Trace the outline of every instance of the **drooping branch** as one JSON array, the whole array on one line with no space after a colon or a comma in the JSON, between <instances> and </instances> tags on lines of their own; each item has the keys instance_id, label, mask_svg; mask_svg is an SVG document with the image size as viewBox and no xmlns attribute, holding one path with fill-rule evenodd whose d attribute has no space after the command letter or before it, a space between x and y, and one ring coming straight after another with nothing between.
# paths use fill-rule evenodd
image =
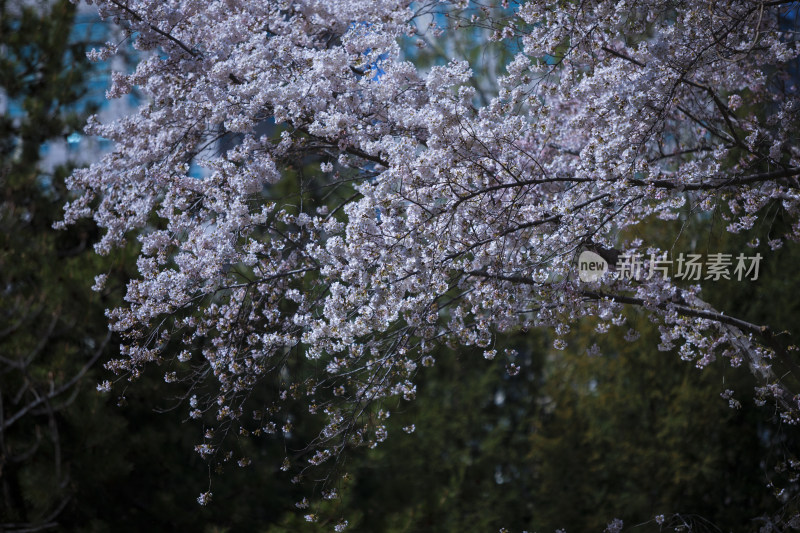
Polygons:
<instances>
[{"instance_id":1,"label":"drooping branch","mask_svg":"<svg viewBox=\"0 0 800 533\"><path fill-rule=\"evenodd\" d=\"M0 431L5 431L12 425L34 408L59 396L74 387L88 371L92 368L103 353L107 344L111 337L111 332L109 332L98 348L86 363L68 380L56 388L52 387L50 391L45 394L39 395L21 408L12 415L4 420L0 426Z\"/></svg>"}]
</instances>

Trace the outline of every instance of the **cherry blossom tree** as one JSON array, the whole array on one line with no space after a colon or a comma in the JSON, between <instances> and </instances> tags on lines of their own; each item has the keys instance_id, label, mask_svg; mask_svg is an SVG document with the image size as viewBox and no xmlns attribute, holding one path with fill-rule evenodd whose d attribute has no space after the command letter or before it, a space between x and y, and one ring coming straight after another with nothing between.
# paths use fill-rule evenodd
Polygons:
<instances>
[{"instance_id":1,"label":"cherry blossom tree","mask_svg":"<svg viewBox=\"0 0 800 533\"><path fill-rule=\"evenodd\" d=\"M736 0L500 3L383 1L95 0L101 15L115 20L146 55L132 74L116 73L107 95L114 99L137 87L150 99L135 114L108 125L90 119L86 132L113 140L116 148L101 161L72 175L71 187L80 192L66 208L65 225L91 215L106 232L96 249L103 255L134 236L140 239L139 278L129 282L126 306L109 311L112 328L124 337L123 357L107 367L133 380L152 362L166 367L165 380L192 384L190 416L220 427L196 449L204 456L248 463L222 450L221 434L292 432L283 406L296 399L325 420L318 436L284 464L302 477L314 466L333 463L350 446L376 446L386 438L384 400L414 398L416 372L435 361L432 349L439 344L483 347L491 360L494 335L522 328L554 328L558 350L574 321L592 316L601 331L620 321L626 305L643 309L661 326L661 347L703 367L718 358L749 366L762 382L756 399L775 404L785 422L795 424L800 416L791 388L777 378L776 365L792 366L792 343L765 324L748 323L702 301L699 286L659 274L667 249L634 237L661 221L711 211L722 213L732 234L748 230L768 208L788 221L787 231L772 236L771 247L800 239L798 118L796 2ZM487 87L488 73L455 54L442 64L422 69L410 48L478 36L510 53L494 86ZM588 249L612 264L606 275L588 280L579 276L577 255ZM724 276L754 272L755 254L729 258ZM269 379L281 382L282 392L270 401L254 400L261 383ZM641 256L640 275L621 275L618 258ZM113 56L117 45L110 42L95 57ZM319 169L311 179L298 170L310 165ZM282 194L288 181L301 193ZM291 375L298 361L307 371Z\"/></svg>"}]
</instances>

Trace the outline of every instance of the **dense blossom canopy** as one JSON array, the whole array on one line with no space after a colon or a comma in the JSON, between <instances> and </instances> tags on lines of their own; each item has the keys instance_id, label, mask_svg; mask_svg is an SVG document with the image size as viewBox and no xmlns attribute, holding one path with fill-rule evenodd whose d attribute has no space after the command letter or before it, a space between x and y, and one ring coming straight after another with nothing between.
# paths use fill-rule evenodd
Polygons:
<instances>
[{"instance_id":1,"label":"dense blossom canopy","mask_svg":"<svg viewBox=\"0 0 800 533\"><path fill-rule=\"evenodd\" d=\"M559 349L571 323L584 316L598 318L600 331L620 322L625 304L645 309L661 327L661 346L703 366L720 356L749 366L764 382L758 398L779 403L786 421L797 420L797 406L770 369L772 359L787 355L769 328L734 318L700 300L699 287L651 273L664 251L633 236L653 220L674 220L687 210L724 212L730 233L749 229L769 205L791 220L786 235L773 235L772 247L800 237L797 57L793 2L741 0L530 2L485 6L481 3L350 0L251 1L247 0L104 0L96 2L102 16L118 21L144 55L133 74L115 74L108 96L117 98L135 88L147 96L138 113L108 125L90 121L87 132L113 140L116 148L99 162L74 174L70 186L82 192L66 209L65 224L90 215L107 231L97 249L104 254L133 234L141 240L140 277L128 284L126 307L109 311L113 329L122 333L124 357L108 367L134 378L148 362L163 362L166 346L180 344L165 379L214 380L216 393L191 398L192 417L211 416L234 431L281 431L281 401L303 396L310 410L326 414L326 424L301 461L320 465L351 444L377 445L387 434L371 405L386 397L414 398L417 366L433 364L432 348L439 343L484 346L490 359L493 334L517 328L553 327ZM463 36L502 45L510 58L492 90L486 90L486 74L460 56L423 69L407 49ZM642 255L644 275L581 280L576 255L587 248L613 260L621 253ZM276 192L282 182L299 178L297 168L314 163L323 191L350 191L340 202L310 201ZM264 411L253 413L245 402L263 378L281 374L285 392ZM314 376L286 377L282 369L296 356L316 363ZM204 455L215 455L217 443L211 438L197 448ZM114 55L116 45L110 42L96 57Z\"/></svg>"}]
</instances>

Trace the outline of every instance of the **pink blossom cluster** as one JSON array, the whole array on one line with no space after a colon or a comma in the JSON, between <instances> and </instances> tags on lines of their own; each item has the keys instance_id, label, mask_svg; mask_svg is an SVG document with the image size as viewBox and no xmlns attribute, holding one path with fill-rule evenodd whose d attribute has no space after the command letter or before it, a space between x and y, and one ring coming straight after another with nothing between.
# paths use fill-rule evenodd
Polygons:
<instances>
[{"instance_id":1,"label":"pink blossom cluster","mask_svg":"<svg viewBox=\"0 0 800 533\"><path fill-rule=\"evenodd\" d=\"M619 237L693 210L723 210L731 233L749 229L766 206L778 206L794 223L782 241L800 238L800 144L796 141L800 100L792 68L800 51L795 35L780 26L789 3L740 0L529 2L491 9L466 2L339 0L95 0L100 14L121 24L144 58L132 73L115 75L108 95L115 98L135 88L147 97L137 113L111 124L89 121L86 132L113 140L116 148L100 162L75 172L69 185L80 194L66 207L65 224L90 216L106 231L96 250L104 254L132 237L140 240L139 277L128 284L125 307L108 311L113 329L124 337L123 357L107 365L115 372L136 378L148 362L169 364L168 381L196 378L215 381L215 393L193 398L192 413L238 431L292 432L280 405L299 397L328 420L303 461L320 466L350 445L376 446L388 436L380 415L368 407L390 397L413 400L418 368L434 364L435 345L490 347L495 334L520 328L553 327L560 350L570 325L582 317L594 317L599 331L624 323L623 306L644 308L662 328L661 347L704 366L719 356L746 363L768 384L773 378L769 364L778 350L767 328L730 317L704 303L696 286L679 285L666 278L579 280L575 255L585 248L661 257L664 251ZM475 29L512 52L493 78L458 55L430 68L417 65L407 43L447 42ZM252 417L246 400L264 378L281 375L291 358L301 358L320 367L314 378L290 376L274 405ZM295 190L304 186L297 168L315 163L314 181L322 191L350 191L337 202L304 202L301 195L281 196L279 185L295 179ZM783 402L787 419L797 421L797 410L778 386L761 394ZM204 456L216 453L211 438L197 448ZM165 347L181 345L176 356Z\"/></svg>"}]
</instances>

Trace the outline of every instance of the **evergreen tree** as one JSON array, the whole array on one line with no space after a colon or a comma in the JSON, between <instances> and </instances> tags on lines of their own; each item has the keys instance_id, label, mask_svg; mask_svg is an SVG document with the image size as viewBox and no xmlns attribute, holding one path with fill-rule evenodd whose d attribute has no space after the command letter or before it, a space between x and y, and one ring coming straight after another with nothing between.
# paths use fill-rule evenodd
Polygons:
<instances>
[{"instance_id":1,"label":"evergreen tree","mask_svg":"<svg viewBox=\"0 0 800 533\"><path fill-rule=\"evenodd\" d=\"M269 489L275 470L221 476L217 506L199 513L195 501L197 488L209 482L200 457L185 453L197 430L184 424L181 412L155 413L146 396L166 396L163 382L150 378L123 399L99 395L94 386L108 377L101 364L118 354L119 339L109 335L104 309L120 302L125 281L133 275L133 246L109 258L99 258L92 249L99 236L96 226L89 222L58 231L51 226L63 216L63 204L71 197L64 184L73 163L67 160L51 169L43 160L52 141L63 141L81 129L89 113L96 111L100 103L90 91L92 76L105 75L108 65L94 66L88 62L86 32L75 27L76 7L67 0L32 4L0 0L0 77L6 109L0 117L0 351L0 531L58 529L71 531L212 530L228 527L252 530L286 509L294 500ZM98 271L108 274L107 288L98 294L89 290ZM253 492L244 500L235 493L245 485Z\"/></svg>"},{"instance_id":2,"label":"evergreen tree","mask_svg":"<svg viewBox=\"0 0 800 533\"><path fill-rule=\"evenodd\" d=\"M0 333L0 460L2 493L0 511L5 528L52 525L70 502L70 486L74 478L70 458L74 444L65 438L64 410L82 408L88 375L101 359L108 357L109 336L101 311L108 301L87 291L98 268L103 267L90 248L97 235L93 224L82 224L63 233L52 230L52 224L60 218L67 193L63 182L71 169L65 164L48 171L39 164L47 141L63 139L80 127L90 107L83 103L89 66L85 57L85 44L71 40L75 7L66 1L31 5L4 1L0 2L0 76L7 109L0 119L0 251L0 324L4 324ZM120 271L120 264L106 267Z\"/></svg>"}]
</instances>

